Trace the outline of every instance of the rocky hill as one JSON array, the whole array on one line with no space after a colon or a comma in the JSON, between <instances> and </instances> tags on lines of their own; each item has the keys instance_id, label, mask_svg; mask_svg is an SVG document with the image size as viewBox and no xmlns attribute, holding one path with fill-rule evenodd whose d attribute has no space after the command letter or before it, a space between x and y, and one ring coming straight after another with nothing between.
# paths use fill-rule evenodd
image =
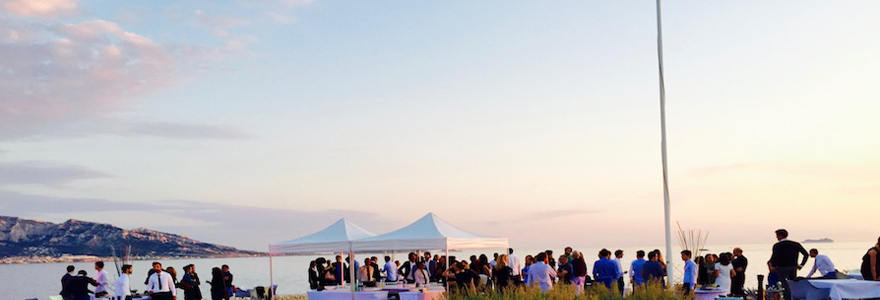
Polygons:
<instances>
[{"instance_id":1,"label":"rocky hill","mask_svg":"<svg viewBox=\"0 0 880 300\"><path fill-rule=\"evenodd\" d=\"M4 216L0 216L0 257L45 256L60 256L64 254L77 255L112 256L114 246L119 256L121 251L131 245L131 255L151 257L207 257L260 255L260 252L245 251L230 247L201 242L183 236L155 231L142 228L133 230L128 230L106 224L74 220L72 219L60 224Z\"/></svg>"}]
</instances>

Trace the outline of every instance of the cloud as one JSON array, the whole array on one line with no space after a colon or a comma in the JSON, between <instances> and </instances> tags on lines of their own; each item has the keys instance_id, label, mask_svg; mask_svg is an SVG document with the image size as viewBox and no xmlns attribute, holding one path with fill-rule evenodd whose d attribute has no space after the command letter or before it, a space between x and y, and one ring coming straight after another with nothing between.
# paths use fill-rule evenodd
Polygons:
<instances>
[{"instance_id":1,"label":"cloud","mask_svg":"<svg viewBox=\"0 0 880 300\"><path fill-rule=\"evenodd\" d=\"M233 128L217 125L195 124L191 124L172 122L163 122L156 121L152 122L142 122L126 124L114 130L110 133L126 136L143 136L160 137L174 139L244 139L251 138L252 136Z\"/></svg>"},{"instance_id":2,"label":"cloud","mask_svg":"<svg viewBox=\"0 0 880 300\"><path fill-rule=\"evenodd\" d=\"M76 0L4 0L2 4L2 9L8 13L20 16L30 16L51 17L73 12L77 9Z\"/></svg>"},{"instance_id":3,"label":"cloud","mask_svg":"<svg viewBox=\"0 0 880 300\"><path fill-rule=\"evenodd\" d=\"M16 38L0 44L0 84L0 90L4 91L4 99L0 104L0 138L8 139L34 135L97 118L107 114L129 108L132 100L161 88L169 86L174 80L178 64L174 54L164 47L143 36L124 30L115 23L103 20L94 20L71 24L55 24L29 23L0 18L0 27L8 29L8 35Z\"/></svg>"},{"instance_id":4,"label":"cloud","mask_svg":"<svg viewBox=\"0 0 880 300\"><path fill-rule=\"evenodd\" d=\"M292 209L259 207L188 200L171 200L148 202L117 201L104 199L55 197L20 193L6 190L0 190L0 210L5 215L56 222L62 222L71 218L87 221L106 223L125 228L136 228L143 227L183 235L206 242L233 246L244 249L264 251L269 243L293 239L313 232L331 224L340 218L345 217L367 228L390 229L391 225L374 213L351 210L333 209L314 211L307 211Z\"/></svg>"},{"instance_id":5,"label":"cloud","mask_svg":"<svg viewBox=\"0 0 880 300\"><path fill-rule=\"evenodd\" d=\"M93 179L111 177L110 175L83 167L79 166L40 161L27 161L23 162L0 162L0 186L29 185L61 186L77 180Z\"/></svg>"},{"instance_id":6,"label":"cloud","mask_svg":"<svg viewBox=\"0 0 880 300\"><path fill-rule=\"evenodd\" d=\"M231 16L213 15L208 14L201 10L196 10L195 13L196 19L196 23L203 26L211 28L230 28L244 26L249 24L249 20L245 19Z\"/></svg>"}]
</instances>

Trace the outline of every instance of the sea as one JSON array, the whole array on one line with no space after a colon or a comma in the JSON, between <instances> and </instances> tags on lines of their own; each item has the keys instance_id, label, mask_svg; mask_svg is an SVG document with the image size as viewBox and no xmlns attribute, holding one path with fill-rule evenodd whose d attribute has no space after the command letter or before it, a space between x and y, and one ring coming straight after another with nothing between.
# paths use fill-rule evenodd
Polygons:
<instances>
[{"instance_id":1,"label":"sea","mask_svg":"<svg viewBox=\"0 0 880 300\"><path fill-rule=\"evenodd\" d=\"M310 254L310 256L287 256L273 257L271 267L269 257L218 258L200 259L166 260L161 261L165 267L172 266L180 272L183 265L196 264L196 270L203 282L202 291L209 299L209 286L206 282L210 279L211 268L227 264L234 276L234 285L246 289L262 286L269 286L270 282L278 285L277 294L303 294L308 291L307 270L310 261L318 257ZM70 263L19 264L0 265L0 285L3 291L0 295L0 300L48 299L50 295L57 295L60 290L60 280L64 273L67 265L73 265L79 270L87 270L90 276L95 275L94 264L90 262ZM855 242L843 243L804 243L806 249L817 248L820 253L828 255L838 270L845 271L856 270L860 267L862 255L874 244L870 242L860 243ZM767 262L771 254L772 243L751 245L706 245L702 254L711 253L731 252L734 247L741 247L749 261L749 266L746 272L747 279L746 288L757 288L757 275L768 273ZM152 261L133 261L132 289L143 290L147 272ZM642 250L664 249L663 244L645 247L621 247L624 252L624 261L628 262L635 258L635 251ZM572 244L573 249L584 252L588 260L588 269L592 272L592 262L601 248L597 246L578 247ZM502 251L502 249L490 249L481 251L450 252L460 260L476 254L484 253L491 258L493 253ZM407 253L375 253L355 256L361 260L368 255L382 257L386 254L404 262ZM678 254L673 255L677 281L681 279L682 263ZM547 249L530 249L514 251L521 261L526 255L534 254ZM111 284L117 276L113 262L107 262L106 269L110 275ZM813 265L812 258L803 269L799 271L799 276L806 276ZM563 249L552 249L557 257ZM676 246L672 252L679 253L681 248ZM270 280L270 267L274 275ZM607 247L613 251L619 248ZM322 257L332 258L331 254Z\"/></svg>"}]
</instances>

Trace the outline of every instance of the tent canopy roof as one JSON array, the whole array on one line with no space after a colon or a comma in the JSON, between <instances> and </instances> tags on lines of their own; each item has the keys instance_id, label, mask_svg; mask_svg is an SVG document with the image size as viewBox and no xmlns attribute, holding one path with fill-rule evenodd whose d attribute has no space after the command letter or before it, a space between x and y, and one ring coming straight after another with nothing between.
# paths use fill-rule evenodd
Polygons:
<instances>
[{"instance_id":1,"label":"tent canopy roof","mask_svg":"<svg viewBox=\"0 0 880 300\"><path fill-rule=\"evenodd\" d=\"M291 254L304 253L318 253L339 252L348 251L352 241L376 236L376 234L361 227L343 218L322 230L312 234L296 239L282 242L270 245L270 253L287 253Z\"/></svg>"},{"instance_id":2,"label":"tent canopy roof","mask_svg":"<svg viewBox=\"0 0 880 300\"><path fill-rule=\"evenodd\" d=\"M444 221L432 213L429 213L422 218L407 226L385 234L357 240L352 243L353 250L362 251L410 250L436 250L448 248L457 250L466 249L493 248L507 248L509 239L488 237L469 232L456 227Z\"/></svg>"}]
</instances>

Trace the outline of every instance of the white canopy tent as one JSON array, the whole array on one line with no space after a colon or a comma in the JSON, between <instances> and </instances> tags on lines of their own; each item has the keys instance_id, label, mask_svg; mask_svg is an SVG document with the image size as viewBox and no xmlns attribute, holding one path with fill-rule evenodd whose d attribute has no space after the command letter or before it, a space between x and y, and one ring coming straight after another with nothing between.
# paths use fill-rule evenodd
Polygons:
<instances>
[{"instance_id":1,"label":"white canopy tent","mask_svg":"<svg viewBox=\"0 0 880 300\"><path fill-rule=\"evenodd\" d=\"M322 230L307 236L291 240L269 245L270 271L270 286L274 286L274 274L272 260L273 254L325 254L345 252L348 251L350 258L354 252L352 248L352 241L376 236L376 234L361 227L343 218ZM354 281L354 258L350 263L350 276ZM274 298L274 291L270 288L272 300ZM351 284L351 290L354 291L354 284Z\"/></svg>"},{"instance_id":2,"label":"white canopy tent","mask_svg":"<svg viewBox=\"0 0 880 300\"><path fill-rule=\"evenodd\" d=\"M458 228L442 220L431 212L407 226L397 230L384 234L352 241L352 249L357 252L404 251L433 250L443 250L484 249L493 248L497 249L508 248L509 242L507 238L488 237L472 233Z\"/></svg>"}]
</instances>

